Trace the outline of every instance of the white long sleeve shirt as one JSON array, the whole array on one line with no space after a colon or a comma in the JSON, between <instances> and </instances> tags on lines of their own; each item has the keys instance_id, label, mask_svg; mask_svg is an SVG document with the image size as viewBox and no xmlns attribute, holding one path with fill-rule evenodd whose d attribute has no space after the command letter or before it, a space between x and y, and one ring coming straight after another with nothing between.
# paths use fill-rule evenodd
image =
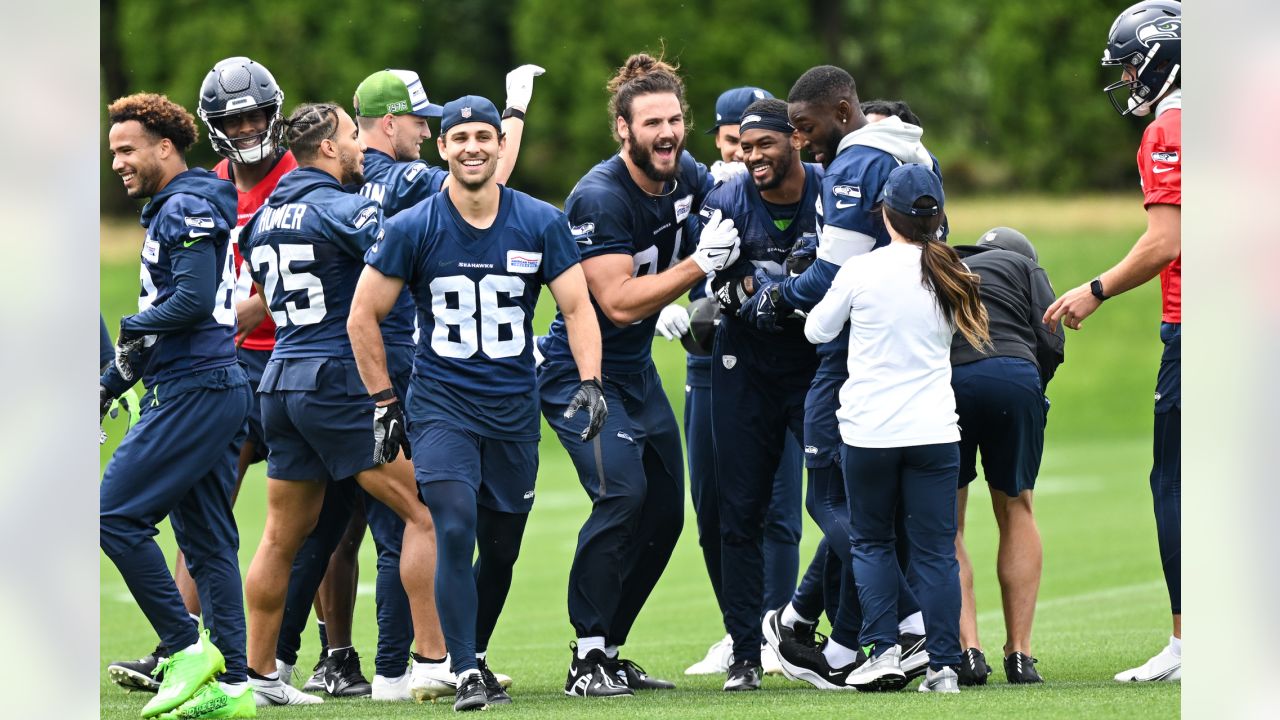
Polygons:
<instances>
[{"instance_id":1,"label":"white long sleeve shirt","mask_svg":"<svg viewBox=\"0 0 1280 720\"><path fill-rule=\"evenodd\" d=\"M845 323L851 324L847 379L841 389L837 418L844 443L865 448L900 447L956 442L960 438L951 381L950 347L955 329L923 281L920 246L895 242L874 252L849 258L838 272L828 293L808 315L805 328L807 338L814 343L828 342L839 335Z\"/></svg>"}]
</instances>

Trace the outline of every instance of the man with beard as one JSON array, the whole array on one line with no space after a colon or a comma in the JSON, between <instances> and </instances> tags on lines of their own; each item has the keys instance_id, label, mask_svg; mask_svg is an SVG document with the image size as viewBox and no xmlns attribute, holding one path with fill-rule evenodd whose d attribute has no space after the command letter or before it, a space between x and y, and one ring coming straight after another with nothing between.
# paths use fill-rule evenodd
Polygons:
<instances>
[{"instance_id":1,"label":"man with beard","mask_svg":"<svg viewBox=\"0 0 1280 720\"><path fill-rule=\"evenodd\" d=\"M287 123L286 137L301 167L283 179L266 204L251 218L243 233L253 279L276 324L277 342L260 387L265 432L271 447L267 468L268 506L266 525L245 582L248 609L250 678L260 705L315 704L321 699L297 691L278 677L275 661L276 642L293 558L318 518L328 485L352 478L406 521L400 575L409 598L417 642L429 637L435 620L429 576L434 556L434 536L428 511L418 498L408 463L380 454L379 435L388 429L374 418L374 403L364 395L346 332L346 318L365 252L381 235L381 212L375 202L343 190L341 186L362 183L363 146L354 121L336 104L299 106Z\"/></svg>"},{"instance_id":2,"label":"man with beard","mask_svg":"<svg viewBox=\"0 0 1280 720\"><path fill-rule=\"evenodd\" d=\"M254 717L256 708L245 681L244 621L237 551L240 542L231 509L236 455L243 440L252 391L234 355L235 310L232 303L233 274L229 244L235 221L235 189L205 170L187 170L184 154L198 138L193 117L184 109L160 95L138 94L116 100L109 107L111 163L131 198L150 198L140 217L147 234L143 245L139 313L121 319L115 359L100 379L100 420L117 397L141 379L146 387L139 423L128 432L107 466L100 487L100 542L169 654L157 693L142 709L143 719L212 702L223 707L223 717ZM154 536L166 515L202 595L207 630L189 616Z\"/></svg>"},{"instance_id":3,"label":"man with beard","mask_svg":"<svg viewBox=\"0 0 1280 720\"><path fill-rule=\"evenodd\" d=\"M402 414L401 392L391 389L385 352L385 319L408 287L418 307L421 329L409 405L411 447L420 492L432 510L439 546L437 581L441 617L457 682L455 710L471 710L512 702L486 664L487 645L505 600L534 493L539 433L535 386L532 320L542 284L548 285L566 320L580 382L569 411L588 410L591 437L603 426L606 410L599 380L600 335L565 216L550 205L497 184L495 174L504 145L497 108L485 98L466 96L445 105L438 148L448 163L451 181L444 191L389 221L386 237L368 251L348 325L363 380L379 403L379 412ZM478 540L480 560L472 568Z\"/></svg>"},{"instance_id":4,"label":"man with beard","mask_svg":"<svg viewBox=\"0 0 1280 720\"><path fill-rule=\"evenodd\" d=\"M761 615L766 607L782 606L794 590L798 559L791 563L790 580L779 598L764 599L765 557L763 550L767 512L773 503L795 497L798 512L800 477L790 474L791 487L776 488L774 479L783 459L787 434L802 440L805 395L818 365L814 346L805 339L802 319L784 318L777 333L764 332L736 316L754 288L756 272L765 277L783 276L790 251L816 236L816 203L822 170L802 163L783 100L762 99L745 108L739 126L740 148L747 172L718 185L708 194L699 215L706 219L718 212L740 230L741 254L737 261L716 274L711 286L726 316L718 326L711 364L711 442L716 471L722 566L722 606L725 624L734 639L733 659L724 688L728 691L757 690L760 684Z\"/></svg>"},{"instance_id":5,"label":"man with beard","mask_svg":"<svg viewBox=\"0 0 1280 720\"><path fill-rule=\"evenodd\" d=\"M637 664L619 657L618 651L671 556L683 523L683 465L679 429L651 358L652 339L660 310L712 273L732 263L738 255L738 232L717 214L710 220L696 251L685 232L711 182L707 170L683 150L686 138L684 86L672 66L643 53L631 56L608 84L614 136L621 144L621 153L599 164L580 180L566 201L566 213L583 258L582 265L602 329L604 392L610 411L604 430L591 442L584 442L583 422L565 417L579 385L564 317L558 316L540 346L545 359L538 372L543 414L570 455L593 508L580 532L569 580L568 615L578 638L564 688L567 695L586 697L629 695L636 689L671 688L673 684L648 677Z\"/></svg>"},{"instance_id":6,"label":"man with beard","mask_svg":"<svg viewBox=\"0 0 1280 720\"><path fill-rule=\"evenodd\" d=\"M874 201L892 169L901 164L915 162L938 169L920 141L922 130L893 116L870 124L860 109L853 78L844 70L831 66L813 67L798 79L788 95L788 115L805 146L826 169L817 205L819 236L815 262L801 274L776 283L764 283L739 314L767 331L794 309L810 310L827 292L837 271L848 258L888 245L889 236ZM831 638L817 650L791 640L810 634L814 618L802 617L791 604L766 614L763 628L766 639L777 647L787 674L828 690L846 689L848 679L865 659L860 653L859 635L863 623L852 564L852 535L844 483L837 458L841 443L836 415L839 390L847 378L848 327L842 336L818 347L819 366L805 400L805 452L814 501L811 512L846 569ZM904 576L900 576L898 613L900 638L895 657L901 658L902 682L924 673L930 659L924 651L924 620ZM950 657L935 669L960 662Z\"/></svg>"}]
</instances>

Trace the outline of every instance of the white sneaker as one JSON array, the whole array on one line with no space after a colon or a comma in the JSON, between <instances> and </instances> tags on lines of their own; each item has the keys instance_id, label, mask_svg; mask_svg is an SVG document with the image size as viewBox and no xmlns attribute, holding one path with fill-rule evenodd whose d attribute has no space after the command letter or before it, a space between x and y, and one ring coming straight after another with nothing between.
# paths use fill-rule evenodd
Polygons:
<instances>
[{"instance_id":1,"label":"white sneaker","mask_svg":"<svg viewBox=\"0 0 1280 720\"><path fill-rule=\"evenodd\" d=\"M780 660L778 656L771 646L766 644L761 647L761 664L762 670L765 675L773 675L778 676L785 675Z\"/></svg>"},{"instance_id":2,"label":"white sneaker","mask_svg":"<svg viewBox=\"0 0 1280 720\"><path fill-rule=\"evenodd\" d=\"M250 685L254 691L255 703L258 707L273 706L322 704L323 700L320 697L309 695L278 679L274 680L259 680L255 678L250 678Z\"/></svg>"},{"instance_id":3,"label":"white sneaker","mask_svg":"<svg viewBox=\"0 0 1280 720\"><path fill-rule=\"evenodd\" d=\"M294 680L294 665L285 662L277 657L276 665L279 676L282 682L292 685Z\"/></svg>"},{"instance_id":4,"label":"white sneaker","mask_svg":"<svg viewBox=\"0 0 1280 720\"><path fill-rule=\"evenodd\" d=\"M412 661L411 679L409 688L412 698L419 702L430 701L434 702L438 697L453 697L456 693L456 679L450 668L450 660L446 657L443 663L423 663L416 661Z\"/></svg>"},{"instance_id":5,"label":"white sneaker","mask_svg":"<svg viewBox=\"0 0 1280 720\"><path fill-rule=\"evenodd\" d=\"M1166 645L1161 651L1139 667L1129 669L1115 675L1114 679L1119 682L1133 682L1180 681L1181 677L1180 662L1180 657L1174 655L1170 646Z\"/></svg>"},{"instance_id":6,"label":"white sneaker","mask_svg":"<svg viewBox=\"0 0 1280 720\"><path fill-rule=\"evenodd\" d=\"M371 699L375 701L407 701L412 699L410 689L412 674L407 671L398 678L389 678L375 674L372 684L372 692Z\"/></svg>"},{"instance_id":7,"label":"white sneaker","mask_svg":"<svg viewBox=\"0 0 1280 720\"><path fill-rule=\"evenodd\" d=\"M900 689L906 685L906 678L901 666L901 647L894 645L880 655L867 661L847 677L845 683L861 691L893 690Z\"/></svg>"},{"instance_id":8,"label":"white sneaker","mask_svg":"<svg viewBox=\"0 0 1280 720\"><path fill-rule=\"evenodd\" d=\"M685 675L714 675L726 673L732 661L732 649L733 643L731 635L725 635L723 639L710 646L704 658L695 663L685 670Z\"/></svg>"},{"instance_id":9,"label":"white sneaker","mask_svg":"<svg viewBox=\"0 0 1280 720\"><path fill-rule=\"evenodd\" d=\"M941 670L937 671L928 668L924 679L921 683L918 692L954 693L959 693L958 675L952 668L944 666Z\"/></svg>"}]
</instances>

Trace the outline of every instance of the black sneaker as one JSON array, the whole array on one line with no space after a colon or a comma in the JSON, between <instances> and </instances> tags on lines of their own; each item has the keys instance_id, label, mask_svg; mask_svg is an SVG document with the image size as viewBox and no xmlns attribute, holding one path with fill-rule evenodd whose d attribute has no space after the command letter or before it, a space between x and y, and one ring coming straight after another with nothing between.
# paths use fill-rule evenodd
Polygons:
<instances>
[{"instance_id":1,"label":"black sneaker","mask_svg":"<svg viewBox=\"0 0 1280 720\"><path fill-rule=\"evenodd\" d=\"M675 689L675 684L669 681L649 676L642 667L630 660L619 658L610 659L606 658L603 664L607 670L615 674L622 683L633 690L660 690Z\"/></svg>"},{"instance_id":2,"label":"black sneaker","mask_svg":"<svg viewBox=\"0 0 1280 720\"><path fill-rule=\"evenodd\" d=\"M1004 667L1007 679L1010 684L1031 684L1044 682L1034 666L1037 660L1021 652L1014 652L1004 658Z\"/></svg>"},{"instance_id":3,"label":"black sneaker","mask_svg":"<svg viewBox=\"0 0 1280 720\"><path fill-rule=\"evenodd\" d=\"M372 686L362 673L358 653L352 648L345 648L331 653L324 663L323 681L325 692L333 697L366 697L372 694Z\"/></svg>"},{"instance_id":4,"label":"black sneaker","mask_svg":"<svg viewBox=\"0 0 1280 720\"><path fill-rule=\"evenodd\" d=\"M783 645L792 645L810 649L818 647L821 643L816 632L816 623L808 623L798 622L792 627L784 626L781 621L782 615L781 610L771 610L766 613L762 621L762 631L765 642L781 657Z\"/></svg>"},{"instance_id":5,"label":"black sneaker","mask_svg":"<svg viewBox=\"0 0 1280 720\"><path fill-rule=\"evenodd\" d=\"M130 691L136 690L153 693L157 692L163 678L163 671L157 672L157 668L168 656L167 650L162 646L157 646L152 653L136 660L115 662L108 665L107 670L110 679L119 686Z\"/></svg>"},{"instance_id":6,"label":"black sneaker","mask_svg":"<svg viewBox=\"0 0 1280 720\"><path fill-rule=\"evenodd\" d=\"M760 665L748 660L732 663L729 668L723 690L728 692L749 691L759 690L762 672Z\"/></svg>"},{"instance_id":7,"label":"black sneaker","mask_svg":"<svg viewBox=\"0 0 1280 720\"><path fill-rule=\"evenodd\" d=\"M986 684L988 676L992 673L992 669L986 661L984 653L976 648L969 648L963 651L960 665L958 669L958 681L960 686L980 686Z\"/></svg>"},{"instance_id":8,"label":"black sneaker","mask_svg":"<svg viewBox=\"0 0 1280 720\"><path fill-rule=\"evenodd\" d=\"M797 643L783 644L783 654L778 655L784 670L784 674L791 679L804 681L821 690L848 690L851 686L846 682L850 674L866 661L866 656L860 648L854 661L844 668L832 668L821 650L822 646L814 647Z\"/></svg>"},{"instance_id":9,"label":"black sneaker","mask_svg":"<svg viewBox=\"0 0 1280 720\"><path fill-rule=\"evenodd\" d=\"M308 692L322 692L326 690L324 679L327 668L327 650L322 648L320 657L313 669L313 673L303 685L302 690ZM291 678L285 678L281 677L282 681L286 684L291 684Z\"/></svg>"},{"instance_id":10,"label":"black sneaker","mask_svg":"<svg viewBox=\"0 0 1280 720\"><path fill-rule=\"evenodd\" d=\"M621 682L616 674L607 670L604 664L607 659L602 649L595 649L589 652L585 658L578 658L576 643L570 642L572 658L565 685L565 694L570 696L587 697L619 697L634 696L633 690Z\"/></svg>"},{"instance_id":11,"label":"black sneaker","mask_svg":"<svg viewBox=\"0 0 1280 720\"><path fill-rule=\"evenodd\" d=\"M928 669L929 657L925 649L926 636L904 633L898 637L898 644L901 649L901 668L908 681L924 675Z\"/></svg>"},{"instance_id":12,"label":"black sneaker","mask_svg":"<svg viewBox=\"0 0 1280 720\"><path fill-rule=\"evenodd\" d=\"M454 709L457 712L488 709L488 696L484 681L481 674L477 672L473 673L465 673L456 690Z\"/></svg>"},{"instance_id":13,"label":"black sneaker","mask_svg":"<svg viewBox=\"0 0 1280 720\"><path fill-rule=\"evenodd\" d=\"M488 666L486 660L478 657L477 661L483 683L487 694L488 704L492 705L511 704L512 700Z\"/></svg>"}]
</instances>

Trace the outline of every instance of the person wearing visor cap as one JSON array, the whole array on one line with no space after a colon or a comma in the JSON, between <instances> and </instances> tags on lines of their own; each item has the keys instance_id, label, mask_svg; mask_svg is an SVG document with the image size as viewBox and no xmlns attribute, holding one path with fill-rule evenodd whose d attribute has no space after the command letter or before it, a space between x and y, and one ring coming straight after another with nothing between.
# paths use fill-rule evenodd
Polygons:
<instances>
[{"instance_id":1,"label":"person wearing visor cap","mask_svg":"<svg viewBox=\"0 0 1280 720\"><path fill-rule=\"evenodd\" d=\"M601 340L576 247L565 215L548 204L497 183L495 173L504 145L499 112L487 98L466 96L444 105L437 147L449 166L450 183L443 191L388 220L384 239L369 248L347 326L363 381L380 406L399 407L401 395L388 374L386 320L407 288L417 306L420 328L406 413L411 418L405 451L411 451L420 495L432 512L437 538L436 584L439 613L456 681L455 710L472 710L512 701L486 663L487 646L508 592L527 517L532 508L538 463L539 409L535 384L532 321L541 287L547 284L565 321L578 386L565 414L587 419L578 441L589 442L603 427L608 413L600 383ZM419 663L415 663L411 692L420 700L432 696L419 682Z\"/></svg>"},{"instance_id":2,"label":"person wearing visor cap","mask_svg":"<svg viewBox=\"0 0 1280 720\"><path fill-rule=\"evenodd\" d=\"M852 530L852 562L863 618L859 644L870 648L869 658L851 670L844 684L860 689L900 688L905 684L897 628L898 566L895 536L895 509L901 504L912 555L907 577L923 609L928 667L920 692L958 692L960 588L954 541L957 528L956 504L960 438L951 383L951 342L957 330L974 349L989 348L988 319L978 293L978 280L937 235L945 215L941 179L926 165L910 163L891 171L878 198L891 241L887 247L846 260L827 294L808 314L805 330L810 342L825 343L837 338L849 324L848 378L841 388L837 415L842 443L841 456Z\"/></svg>"}]
</instances>

